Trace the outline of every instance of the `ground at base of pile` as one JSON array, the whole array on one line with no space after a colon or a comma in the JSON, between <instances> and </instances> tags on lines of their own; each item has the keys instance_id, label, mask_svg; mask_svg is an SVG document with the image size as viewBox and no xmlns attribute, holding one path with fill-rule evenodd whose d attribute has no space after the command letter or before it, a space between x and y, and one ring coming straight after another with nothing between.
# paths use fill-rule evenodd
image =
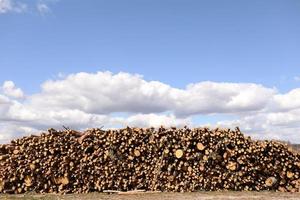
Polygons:
<instances>
[{"instance_id":1,"label":"ground at base of pile","mask_svg":"<svg viewBox=\"0 0 300 200\"><path fill-rule=\"evenodd\" d=\"M255 141L241 133L239 128L234 129L182 128L128 128L112 130L90 129L84 132L69 130L59 131L52 129L38 136L31 136L13 140L10 144L0 145L0 193L17 194L30 192L45 193L77 193L102 192L107 190L128 191L136 190L174 192L213 191L227 190L234 191L262 191L267 190L285 192L300 192L300 154L289 149L287 145L273 141Z\"/></svg>"},{"instance_id":2,"label":"ground at base of pile","mask_svg":"<svg viewBox=\"0 0 300 200\"><path fill-rule=\"evenodd\" d=\"M7 200L39 200L37 199L46 200L158 200L156 199L165 200L183 200L181 199L188 200L224 200L228 199L233 200L249 200L253 199L260 200L295 200L300 199L300 193L273 192L268 192L264 191L258 192L237 192L228 191L224 192L200 192L178 193L145 193L141 194L121 195L115 194L109 195L101 193L75 194L60 195L54 194L32 194L10 195L0 195L0 199Z\"/></svg>"}]
</instances>

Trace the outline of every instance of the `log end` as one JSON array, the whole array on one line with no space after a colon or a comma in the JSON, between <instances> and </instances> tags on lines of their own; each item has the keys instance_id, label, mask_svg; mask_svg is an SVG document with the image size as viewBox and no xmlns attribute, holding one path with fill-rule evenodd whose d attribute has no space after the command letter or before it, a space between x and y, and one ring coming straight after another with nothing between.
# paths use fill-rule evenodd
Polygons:
<instances>
[{"instance_id":1,"label":"log end","mask_svg":"<svg viewBox=\"0 0 300 200\"><path fill-rule=\"evenodd\" d=\"M32 178L31 176L26 176L24 180L25 186L29 187L32 186L33 183Z\"/></svg>"},{"instance_id":2,"label":"log end","mask_svg":"<svg viewBox=\"0 0 300 200\"><path fill-rule=\"evenodd\" d=\"M197 143L197 149L201 151L205 149L205 147L202 143L198 142L200 143Z\"/></svg>"},{"instance_id":3,"label":"log end","mask_svg":"<svg viewBox=\"0 0 300 200\"><path fill-rule=\"evenodd\" d=\"M135 149L134 152L135 157L139 157L141 154L139 150Z\"/></svg>"},{"instance_id":4,"label":"log end","mask_svg":"<svg viewBox=\"0 0 300 200\"><path fill-rule=\"evenodd\" d=\"M266 179L265 184L267 187L271 187L276 184L277 180L275 177L270 177Z\"/></svg>"},{"instance_id":5,"label":"log end","mask_svg":"<svg viewBox=\"0 0 300 200\"><path fill-rule=\"evenodd\" d=\"M181 158L183 155L183 150L181 149L177 149L175 152L175 157L177 158Z\"/></svg>"},{"instance_id":6,"label":"log end","mask_svg":"<svg viewBox=\"0 0 300 200\"><path fill-rule=\"evenodd\" d=\"M235 171L237 168L237 163L235 162L229 162L226 167L228 169L232 171Z\"/></svg>"}]
</instances>

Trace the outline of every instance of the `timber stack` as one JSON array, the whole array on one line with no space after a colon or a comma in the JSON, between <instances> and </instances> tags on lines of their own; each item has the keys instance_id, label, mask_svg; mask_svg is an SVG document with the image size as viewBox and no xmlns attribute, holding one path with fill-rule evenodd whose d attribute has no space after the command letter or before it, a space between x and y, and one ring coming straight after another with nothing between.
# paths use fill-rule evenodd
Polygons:
<instances>
[{"instance_id":1,"label":"timber stack","mask_svg":"<svg viewBox=\"0 0 300 200\"><path fill-rule=\"evenodd\" d=\"M300 154L292 151L283 143L272 141L256 141L243 135L238 128L234 129L182 128L128 128L113 130L91 129L81 132L67 129L62 131L51 129L38 136L30 136L14 140L9 144L0 145L0 193L11 193L15 194L28 192L47 193L84 193L97 191L102 192L108 190L129 191L133 190L185 192L192 191L242 190L253 191L269 190L287 192L300 192Z\"/></svg>"}]
</instances>

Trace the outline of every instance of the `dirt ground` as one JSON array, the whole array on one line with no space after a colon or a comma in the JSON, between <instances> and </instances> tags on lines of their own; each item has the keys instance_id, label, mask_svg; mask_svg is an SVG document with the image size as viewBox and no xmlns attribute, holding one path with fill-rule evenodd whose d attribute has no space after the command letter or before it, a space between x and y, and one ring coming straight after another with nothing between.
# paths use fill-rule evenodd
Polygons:
<instances>
[{"instance_id":1,"label":"dirt ground","mask_svg":"<svg viewBox=\"0 0 300 200\"><path fill-rule=\"evenodd\" d=\"M96 193L82 194L60 195L54 195L50 194L44 195L36 194L14 195L0 195L0 200L35 200L39 199L44 200L106 200L153 200L199 200L218 200L225 199L236 200L243 199L241 200L256 199L269 200L273 199L292 200L300 199L300 193L291 193L269 192L194 192L192 193L162 193L146 194L148 193L140 194L110 194Z\"/></svg>"}]
</instances>

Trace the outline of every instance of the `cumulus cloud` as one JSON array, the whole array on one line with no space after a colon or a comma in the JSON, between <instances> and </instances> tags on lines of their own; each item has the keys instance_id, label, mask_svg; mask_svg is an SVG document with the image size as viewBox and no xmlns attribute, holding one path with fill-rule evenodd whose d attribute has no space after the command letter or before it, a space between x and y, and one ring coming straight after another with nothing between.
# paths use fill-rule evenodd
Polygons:
<instances>
[{"instance_id":1,"label":"cumulus cloud","mask_svg":"<svg viewBox=\"0 0 300 200\"><path fill-rule=\"evenodd\" d=\"M130 126L148 127L152 126L157 127L161 125L170 126L182 126L186 125L195 126L202 125L193 123L193 116L203 116L216 114L231 115L235 120L220 121L214 125L219 125L232 127L239 126L247 133L259 138L289 139L300 143L300 138L296 131L300 130L300 88L296 88L286 93L280 93L275 89L252 83L234 83L212 82L208 81L190 84L185 89L179 89L158 81L147 81L140 75L121 72L116 74L109 72L85 73L83 72L64 76L54 80L45 81L41 86L40 92L29 95L24 95L21 89L16 87L12 81L7 81L3 84L0 96L0 142L20 135L27 134L31 131L37 131L44 130L50 127L60 128L64 125L78 129L84 129L90 127L103 127L108 128Z\"/></svg>"},{"instance_id":2,"label":"cumulus cloud","mask_svg":"<svg viewBox=\"0 0 300 200\"><path fill-rule=\"evenodd\" d=\"M11 102L9 98L5 96L0 94L0 117L6 115L7 112L11 105Z\"/></svg>"},{"instance_id":3,"label":"cumulus cloud","mask_svg":"<svg viewBox=\"0 0 300 200\"><path fill-rule=\"evenodd\" d=\"M218 122L217 125L222 126L229 127L233 127L237 126L241 127L241 130L252 136L256 139L276 139L285 141L289 141L293 143L300 143L300 113L300 109L286 112L267 112L254 114L250 115L240 116L235 120L226 120Z\"/></svg>"},{"instance_id":4,"label":"cumulus cloud","mask_svg":"<svg viewBox=\"0 0 300 200\"><path fill-rule=\"evenodd\" d=\"M169 127L174 126L182 127L186 125L191 125L192 123L190 118L186 118L180 119L182 118L176 118L176 116L174 115L166 115L148 114L139 114L129 117L125 122L125 124L130 126L147 127L158 127L162 125Z\"/></svg>"},{"instance_id":5,"label":"cumulus cloud","mask_svg":"<svg viewBox=\"0 0 300 200\"><path fill-rule=\"evenodd\" d=\"M248 83L221 83L211 82L207 81L188 85L186 90L182 91L182 95L177 98L175 102L177 104L175 112L179 114L189 115L194 114L200 114L223 113L234 113L250 111L258 111L263 109L270 99L275 92L275 89L266 88L261 85L254 84Z\"/></svg>"},{"instance_id":6,"label":"cumulus cloud","mask_svg":"<svg viewBox=\"0 0 300 200\"><path fill-rule=\"evenodd\" d=\"M3 84L2 89L4 94L10 97L17 98L22 98L24 97L24 93L23 92L20 88L16 88L15 84L13 83L15 82L9 81L5 81Z\"/></svg>"},{"instance_id":7,"label":"cumulus cloud","mask_svg":"<svg viewBox=\"0 0 300 200\"><path fill-rule=\"evenodd\" d=\"M204 82L188 85L186 89L178 89L157 81L144 81L143 76L125 73L119 73L114 75L109 72L99 72L94 74L84 73L72 74L61 80L48 81L43 84L41 93L32 96L30 102L41 107L51 107L55 109L67 108L72 109L79 109L89 113L105 114L115 112L147 113L171 111L178 116L187 116L195 114L226 113L232 113L263 109L270 98L275 93L275 89L266 88L260 85L244 83L237 84L233 83L226 83Z\"/></svg>"},{"instance_id":8,"label":"cumulus cloud","mask_svg":"<svg viewBox=\"0 0 300 200\"><path fill-rule=\"evenodd\" d=\"M31 96L30 101L35 105L41 107L49 106L53 109L59 109L63 108L74 109L78 109L89 113L104 114L115 112L139 112L144 113L159 112L163 112L171 108L172 100L171 95L178 90L165 84L155 81L148 82L143 80L141 76L124 73L113 74L109 72L99 72L95 74L84 73L72 74L62 80L48 81L43 84L41 93Z\"/></svg>"},{"instance_id":9,"label":"cumulus cloud","mask_svg":"<svg viewBox=\"0 0 300 200\"><path fill-rule=\"evenodd\" d=\"M286 110L286 111L295 109L300 108L300 88L295 88L297 89L294 89L285 94L279 94L275 95L271 105L271 107L270 109L282 110Z\"/></svg>"},{"instance_id":10,"label":"cumulus cloud","mask_svg":"<svg viewBox=\"0 0 300 200\"><path fill-rule=\"evenodd\" d=\"M27 9L27 5L23 3L17 1L9 0L0 0L0 14L2 14L10 12L14 12L19 13L23 12Z\"/></svg>"}]
</instances>

